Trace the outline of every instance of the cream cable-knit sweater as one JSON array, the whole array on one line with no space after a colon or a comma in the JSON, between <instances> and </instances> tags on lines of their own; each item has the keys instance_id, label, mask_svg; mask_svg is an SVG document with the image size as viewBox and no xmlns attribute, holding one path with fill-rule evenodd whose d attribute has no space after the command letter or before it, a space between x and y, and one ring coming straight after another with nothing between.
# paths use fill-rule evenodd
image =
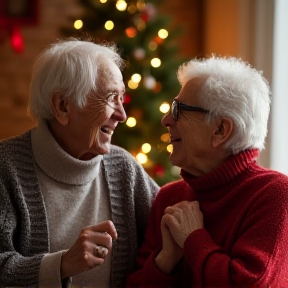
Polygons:
<instances>
[{"instance_id":1,"label":"cream cable-knit sweater","mask_svg":"<svg viewBox=\"0 0 288 288\"><path fill-rule=\"evenodd\" d=\"M109 195L109 191L105 181L105 176L99 168L104 155L99 155L88 161L83 161L76 159L65 152L55 140L47 126L46 121L40 121L37 128L31 131L32 149L36 164L36 170L44 200L48 223L48 230L50 237L50 253L45 255L41 262L39 278L39 287L43 288L48 287L61 288L60 266L63 250L66 250L74 244L83 228L111 218ZM105 258L105 263L78 275L70 279L72 288L76 287L95 288L110 288L111 252Z\"/></svg>"},{"instance_id":2,"label":"cream cable-knit sweater","mask_svg":"<svg viewBox=\"0 0 288 288\"><path fill-rule=\"evenodd\" d=\"M49 242L50 238L48 231L47 217L42 193L36 172L36 165L31 146L31 130L24 134L1 142L0 147L0 267L0 287L7 286L22 286L37 283L40 269L40 264L44 254L50 252ZM110 283L110 287L122 287L126 276L132 267L137 247L142 240L145 232L147 219L152 200L155 196L159 188L155 182L146 174L142 166L138 164L130 154L121 148L111 145L111 152L103 157L100 168L105 178L111 206L111 218L115 225L118 233L118 240L113 244Z\"/></svg>"}]
</instances>

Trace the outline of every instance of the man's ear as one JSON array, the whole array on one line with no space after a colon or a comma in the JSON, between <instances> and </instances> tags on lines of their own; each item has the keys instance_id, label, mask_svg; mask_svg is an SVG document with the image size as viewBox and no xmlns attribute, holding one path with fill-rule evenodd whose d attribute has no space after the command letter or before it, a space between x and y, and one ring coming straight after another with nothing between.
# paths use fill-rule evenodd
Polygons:
<instances>
[{"instance_id":1,"label":"man's ear","mask_svg":"<svg viewBox=\"0 0 288 288\"><path fill-rule=\"evenodd\" d=\"M59 93L55 92L54 91L52 98L52 103L53 113L56 120L61 124L65 126L66 125L67 125L69 118L70 104L68 99Z\"/></svg>"},{"instance_id":2,"label":"man's ear","mask_svg":"<svg viewBox=\"0 0 288 288\"><path fill-rule=\"evenodd\" d=\"M213 147L217 147L227 141L230 137L232 133L234 126L232 119L228 118L221 118L217 124L212 140L212 143Z\"/></svg>"}]
</instances>

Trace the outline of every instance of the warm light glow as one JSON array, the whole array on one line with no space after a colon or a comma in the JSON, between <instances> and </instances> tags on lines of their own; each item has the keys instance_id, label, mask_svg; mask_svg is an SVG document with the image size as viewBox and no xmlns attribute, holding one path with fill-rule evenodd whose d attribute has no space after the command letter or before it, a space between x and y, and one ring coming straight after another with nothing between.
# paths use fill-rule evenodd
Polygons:
<instances>
[{"instance_id":1,"label":"warm light glow","mask_svg":"<svg viewBox=\"0 0 288 288\"><path fill-rule=\"evenodd\" d=\"M139 60L141 60L145 58L145 54L146 54L145 50L142 48L138 48L134 50L134 54L133 52L135 58Z\"/></svg>"},{"instance_id":2,"label":"warm light glow","mask_svg":"<svg viewBox=\"0 0 288 288\"><path fill-rule=\"evenodd\" d=\"M125 34L126 32L127 37L132 38L136 36L137 34L137 30L133 27L129 27L125 29Z\"/></svg>"},{"instance_id":3,"label":"warm light glow","mask_svg":"<svg viewBox=\"0 0 288 288\"><path fill-rule=\"evenodd\" d=\"M163 114L167 113L170 109L170 104L167 102L163 102L160 106L159 108L160 112L165 113Z\"/></svg>"},{"instance_id":4,"label":"warm light glow","mask_svg":"<svg viewBox=\"0 0 288 288\"><path fill-rule=\"evenodd\" d=\"M144 86L148 89L154 89L156 85L156 81L155 78L151 76L148 76L144 78Z\"/></svg>"},{"instance_id":5,"label":"warm light glow","mask_svg":"<svg viewBox=\"0 0 288 288\"><path fill-rule=\"evenodd\" d=\"M116 8L120 11L125 11L127 7L127 5L126 1L122 0L118 0L116 3Z\"/></svg>"},{"instance_id":6,"label":"warm light glow","mask_svg":"<svg viewBox=\"0 0 288 288\"><path fill-rule=\"evenodd\" d=\"M141 153L138 153L135 158L136 158L137 161L141 164L143 164L147 162L148 158L145 154Z\"/></svg>"},{"instance_id":7,"label":"warm light glow","mask_svg":"<svg viewBox=\"0 0 288 288\"><path fill-rule=\"evenodd\" d=\"M143 21L139 21L136 25L138 30L141 31L145 30L146 27L146 23Z\"/></svg>"},{"instance_id":8,"label":"warm light glow","mask_svg":"<svg viewBox=\"0 0 288 288\"><path fill-rule=\"evenodd\" d=\"M152 67L156 68L160 66L161 64L161 60L158 58L153 58L151 61L151 63Z\"/></svg>"},{"instance_id":9,"label":"warm light glow","mask_svg":"<svg viewBox=\"0 0 288 288\"><path fill-rule=\"evenodd\" d=\"M135 14L133 13L137 12L137 7L134 5L133 4L129 5L129 7L127 9L130 14Z\"/></svg>"},{"instance_id":10,"label":"warm light glow","mask_svg":"<svg viewBox=\"0 0 288 288\"><path fill-rule=\"evenodd\" d=\"M135 127L137 123L136 119L133 117L129 117L126 121L126 125L131 128L131 127Z\"/></svg>"},{"instance_id":11,"label":"warm light glow","mask_svg":"<svg viewBox=\"0 0 288 288\"><path fill-rule=\"evenodd\" d=\"M164 39L168 37L168 31L165 29L160 29L158 32L158 36L162 39Z\"/></svg>"},{"instance_id":12,"label":"warm light glow","mask_svg":"<svg viewBox=\"0 0 288 288\"><path fill-rule=\"evenodd\" d=\"M82 20L76 20L74 23L74 28L77 29L81 29L83 27L83 23Z\"/></svg>"},{"instance_id":13,"label":"warm light glow","mask_svg":"<svg viewBox=\"0 0 288 288\"><path fill-rule=\"evenodd\" d=\"M101 3L106 3L108 1L106 0L100 0Z\"/></svg>"},{"instance_id":14,"label":"warm light glow","mask_svg":"<svg viewBox=\"0 0 288 288\"><path fill-rule=\"evenodd\" d=\"M137 5L136 3L138 11L140 11L140 12L144 10L145 10L146 5L144 1L137 1Z\"/></svg>"},{"instance_id":15,"label":"warm light glow","mask_svg":"<svg viewBox=\"0 0 288 288\"><path fill-rule=\"evenodd\" d=\"M165 142L169 142L170 141L170 137L169 133L164 133L166 134L162 134L160 140L161 138L161 141Z\"/></svg>"},{"instance_id":16,"label":"warm light glow","mask_svg":"<svg viewBox=\"0 0 288 288\"><path fill-rule=\"evenodd\" d=\"M141 75L136 73L132 75L131 80L136 83L139 83L141 80Z\"/></svg>"},{"instance_id":17,"label":"warm light glow","mask_svg":"<svg viewBox=\"0 0 288 288\"><path fill-rule=\"evenodd\" d=\"M171 144L169 144L166 149L168 149L166 150L170 153L172 153L173 149L173 145Z\"/></svg>"},{"instance_id":18,"label":"warm light glow","mask_svg":"<svg viewBox=\"0 0 288 288\"><path fill-rule=\"evenodd\" d=\"M110 20L106 21L106 22L104 27L108 30L112 30L114 27L114 23Z\"/></svg>"},{"instance_id":19,"label":"warm light glow","mask_svg":"<svg viewBox=\"0 0 288 288\"><path fill-rule=\"evenodd\" d=\"M149 153L151 150L151 145L148 143L144 143L141 148L144 154L145 153Z\"/></svg>"},{"instance_id":20,"label":"warm light glow","mask_svg":"<svg viewBox=\"0 0 288 288\"><path fill-rule=\"evenodd\" d=\"M156 50L158 45L157 44L155 41L150 41L148 45L148 47L151 51L155 51Z\"/></svg>"},{"instance_id":21,"label":"warm light glow","mask_svg":"<svg viewBox=\"0 0 288 288\"><path fill-rule=\"evenodd\" d=\"M132 80L129 80L128 83L128 87L131 89L137 89L138 87L138 83L136 83Z\"/></svg>"}]
</instances>

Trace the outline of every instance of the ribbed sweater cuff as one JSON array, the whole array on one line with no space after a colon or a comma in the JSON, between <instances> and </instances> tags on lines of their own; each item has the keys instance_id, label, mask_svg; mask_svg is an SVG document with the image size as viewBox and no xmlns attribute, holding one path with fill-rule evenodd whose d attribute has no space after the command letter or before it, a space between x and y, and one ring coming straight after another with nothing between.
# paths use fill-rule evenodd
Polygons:
<instances>
[{"instance_id":1,"label":"ribbed sweater cuff","mask_svg":"<svg viewBox=\"0 0 288 288\"><path fill-rule=\"evenodd\" d=\"M146 282L147 287L151 288L153 287L157 288L164 287L172 287L174 283L176 283L178 276L179 276L177 272L170 274L169 275L165 274L158 269L155 263L155 259L158 254L159 251L154 251L150 256L147 261L145 265L145 268L143 278L146 279L147 283Z\"/></svg>"},{"instance_id":2,"label":"ribbed sweater cuff","mask_svg":"<svg viewBox=\"0 0 288 288\"><path fill-rule=\"evenodd\" d=\"M61 277L60 272L61 260L62 254L66 251L58 251L58 252L47 254L45 254L41 262L40 270L39 275L39 288L61 288Z\"/></svg>"},{"instance_id":3,"label":"ribbed sweater cuff","mask_svg":"<svg viewBox=\"0 0 288 288\"><path fill-rule=\"evenodd\" d=\"M189 265L195 273L195 275L201 275L203 271L205 264L209 256L217 252L223 253L222 249L214 243L206 229L198 229L196 230L188 236L184 244L184 250L185 258L189 263Z\"/></svg>"}]
</instances>

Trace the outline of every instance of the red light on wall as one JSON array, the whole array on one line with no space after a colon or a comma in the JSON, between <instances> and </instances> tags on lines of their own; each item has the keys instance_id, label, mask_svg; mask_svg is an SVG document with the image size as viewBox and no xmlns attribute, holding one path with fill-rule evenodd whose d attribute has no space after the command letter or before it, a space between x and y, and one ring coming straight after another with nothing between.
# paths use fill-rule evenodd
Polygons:
<instances>
[{"instance_id":1,"label":"red light on wall","mask_svg":"<svg viewBox=\"0 0 288 288\"><path fill-rule=\"evenodd\" d=\"M23 50L24 49L23 38L18 27L14 27L11 34L11 43L13 50L17 53L21 53Z\"/></svg>"}]
</instances>

